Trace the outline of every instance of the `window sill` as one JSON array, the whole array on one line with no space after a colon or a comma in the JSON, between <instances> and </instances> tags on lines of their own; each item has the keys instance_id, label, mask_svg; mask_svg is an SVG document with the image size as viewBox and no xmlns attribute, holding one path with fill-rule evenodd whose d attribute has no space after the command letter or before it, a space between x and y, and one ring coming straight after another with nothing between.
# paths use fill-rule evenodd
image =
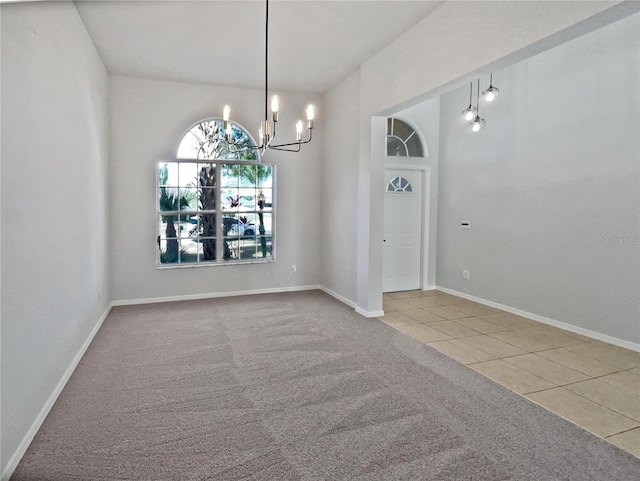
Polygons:
<instances>
[{"instance_id":1,"label":"window sill","mask_svg":"<svg viewBox=\"0 0 640 481\"><path fill-rule=\"evenodd\" d=\"M159 270L193 268L212 267L234 266L243 265L268 264L275 262L275 258L272 257L264 260L232 260L224 262L198 263L193 263L175 264L171 263L165 264L157 264L155 268Z\"/></svg>"}]
</instances>

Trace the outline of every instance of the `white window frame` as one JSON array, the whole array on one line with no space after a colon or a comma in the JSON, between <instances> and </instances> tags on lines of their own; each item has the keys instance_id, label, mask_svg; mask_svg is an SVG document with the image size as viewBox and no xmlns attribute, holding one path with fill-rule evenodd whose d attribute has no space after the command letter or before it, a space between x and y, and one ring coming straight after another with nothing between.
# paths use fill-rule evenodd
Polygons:
<instances>
[{"instance_id":1,"label":"white window frame","mask_svg":"<svg viewBox=\"0 0 640 481\"><path fill-rule=\"evenodd\" d=\"M425 144L415 128L411 124L406 121L396 117L388 117L387 121L385 147L385 156L389 157L422 158L427 156L427 150ZM404 151L403 155L388 155L389 139L397 139L403 147ZM411 132L406 138L401 137L395 133L395 126L396 122L406 128ZM420 149L421 152L410 152L410 148L409 141L415 136L416 148Z\"/></svg>"},{"instance_id":2,"label":"white window frame","mask_svg":"<svg viewBox=\"0 0 640 481\"><path fill-rule=\"evenodd\" d=\"M271 263L276 261L276 165L243 160L213 160L175 159L174 160L160 161L156 163L156 220L158 240L156 254L156 269L162 269L204 267ZM272 199L270 211L263 213L271 215L271 232L266 237L271 239L270 255L263 258L239 259L224 259L224 248L225 240L224 236L219 234L224 232L223 223L226 214L257 214L261 212L256 203L254 209L240 209L236 211L222 210L222 196L224 188L222 184L222 165L234 165L270 167L272 171L271 187ZM161 211L160 206L160 170L164 164L184 164L215 165L215 200L216 210L208 211L199 210L199 204L196 209L172 211ZM178 262L161 263L161 239L167 240L165 233L161 232L161 216L175 215L180 225L180 217L185 215L198 216L203 213L210 213L215 215L215 245L216 259L203 261L189 262L180 262L181 251L180 246L181 235L179 229L175 236L178 243ZM258 232L254 232L254 238L257 245L261 237ZM243 236L238 235L237 240L248 240ZM178 184L183 183L178 179ZM200 189L196 184L195 189ZM256 190L260 190L256 184ZM259 229L256 224L255 229ZM199 239L199 235L194 236Z\"/></svg>"}]
</instances>

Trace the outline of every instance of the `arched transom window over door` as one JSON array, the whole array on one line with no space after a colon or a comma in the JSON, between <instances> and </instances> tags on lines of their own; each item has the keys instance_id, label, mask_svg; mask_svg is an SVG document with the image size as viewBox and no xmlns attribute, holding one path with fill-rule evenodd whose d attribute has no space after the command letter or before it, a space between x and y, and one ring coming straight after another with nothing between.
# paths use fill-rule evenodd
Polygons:
<instances>
[{"instance_id":1,"label":"arched transom window over door","mask_svg":"<svg viewBox=\"0 0 640 481\"><path fill-rule=\"evenodd\" d=\"M386 146L386 155L398 157L424 157L424 149L420 138L415 129L405 122L397 118L389 117L387 121Z\"/></svg>"},{"instance_id":2,"label":"arched transom window over door","mask_svg":"<svg viewBox=\"0 0 640 481\"><path fill-rule=\"evenodd\" d=\"M207 118L191 126L180 140L175 159L158 162L156 175L157 189L157 266L162 268L222 265L245 263L270 262L275 260L275 166L261 163L259 153L253 148L254 142L246 130L237 124L232 123L232 142L227 141L221 118Z\"/></svg>"}]
</instances>

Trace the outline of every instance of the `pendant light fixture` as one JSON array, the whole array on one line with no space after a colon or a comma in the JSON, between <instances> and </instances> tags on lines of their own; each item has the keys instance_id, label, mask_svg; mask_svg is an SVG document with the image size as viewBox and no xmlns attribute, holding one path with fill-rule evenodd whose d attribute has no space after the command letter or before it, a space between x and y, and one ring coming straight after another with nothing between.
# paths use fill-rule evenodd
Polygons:
<instances>
[{"instance_id":1,"label":"pendant light fixture","mask_svg":"<svg viewBox=\"0 0 640 481\"><path fill-rule=\"evenodd\" d=\"M482 93L483 97L486 102L491 102L495 100L499 95L499 89L493 86L492 83L492 75L491 73L490 80L490 84L489 88Z\"/></svg>"},{"instance_id":2,"label":"pendant light fixture","mask_svg":"<svg viewBox=\"0 0 640 481\"><path fill-rule=\"evenodd\" d=\"M476 114L474 119L470 122L472 131L477 133L481 129L485 127L485 120L479 116L479 87L480 81L478 78L477 99L476 108L475 110Z\"/></svg>"},{"instance_id":3,"label":"pendant light fixture","mask_svg":"<svg viewBox=\"0 0 640 481\"><path fill-rule=\"evenodd\" d=\"M308 135L306 140L302 140L302 133L304 129L304 124L300 119L296 124L296 141L282 144L274 144L273 142L276 135L276 125L278 121L278 117L280 98L275 94L271 99L271 119L269 119L268 112L268 53L269 9L269 0L265 0L266 7L265 24L265 60L264 105L264 119L261 123L259 130L259 145L248 145L245 143L237 143L233 141L232 132L232 128L230 120L230 106L226 104L223 110L223 125L226 135L226 140L230 145L238 146L243 150L256 150L263 153L268 149L293 152L299 152L302 144L306 144L312 141L313 122L315 115L315 107L311 104L306 107L306 116L307 120L306 125Z\"/></svg>"},{"instance_id":4,"label":"pendant light fixture","mask_svg":"<svg viewBox=\"0 0 640 481\"><path fill-rule=\"evenodd\" d=\"M468 107L462 112L464 120L468 121L472 121L474 118L476 110L473 106L472 104L472 100L473 82L470 82L470 102Z\"/></svg>"}]
</instances>

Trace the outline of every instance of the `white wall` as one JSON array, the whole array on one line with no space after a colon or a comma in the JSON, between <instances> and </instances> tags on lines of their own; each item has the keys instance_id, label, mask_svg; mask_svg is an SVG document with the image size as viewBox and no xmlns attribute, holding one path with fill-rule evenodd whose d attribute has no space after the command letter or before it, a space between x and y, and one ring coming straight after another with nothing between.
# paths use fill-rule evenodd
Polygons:
<instances>
[{"instance_id":1,"label":"white wall","mask_svg":"<svg viewBox=\"0 0 640 481\"><path fill-rule=\"evenodd\" d=\"M384 124L379 117L409 106L443 92L443 88L460 81L468 74L490 64L530 56L532 51L538 52L541 44L558 43L610 19L614 15L607 12L592 22L589 18L611 7L618 2L551 2L521 1L517 2L447 2L417 24L405 34L363 64L361 68L359 182L358 203L359 217L357 246L352 253L357 256L357 303L362 312L377 313L382 309L382 298L383 180L384 162L371 153L375 139L384 138ZM625 14L638 5L626 6L615 9L615 14Z\"/></svg>"},{"instance_id":2,"label":"white wall","mask_svg":"<svg viewBox=\"0 0 640 481\"><path fill-rule=\"evenodd\" d=\"M356 259L353 253L356 245L358 212L357 193L357 160L359 153L359 104L360 76L358 71L351 75L336 88L326 94L323 100L324 109L331 113L331 121L326 123L323 136L322 205L322 285L351 302L356 303Z\"/></svg>"},{"instance_id":3,"label":"white wall","mask_svg":"<svg viewBox=\"0 0 640 481\"><path fill-rule=\"evenodd\" d=\"M277 164L277 211L276 215L277 259L275 263L190 268L156 269L156 161L174 159L178 143L184 133L193 123L206 117L221 116L224 104L231 105L233 119L255 135L263 113L263 91L112 76L110 80L111 164L110 170L112 291L115 301L219 293L260 289L287 288L320 284L320 207L321 140L314 140L298 154L268 151L263 158L263 162ZM279 134L283 140L295 140L294 122L304 114L306 104L320 99L298 94L282 93ZM322 106L318 105L319 116L315 137L322 139ZM294 263L298 271L294 274L289 267Z\"/></svg>"},{"instance_id":4,"label":"white wall","mask_svg":"<svg viewBox=\"0 0 640 481\"><path fill-rule=\"evenodd\" d=\"M108 152L108 130L107 73L72 2L2 4L1 52L2 56L2 167L1 312L2 317L1 364L2 471L5 476L11 463L15 462L35 431L29 431L105 310L109 299L106 248L106 168Z\"/></svg>"},{"instance_id":5,"label":"white wall","mask_svg":"<svg viewBox=\"0 0 640 481\"><path fill-rule=\"evenodd\" d=\"M456 79L461 75L475 70L504 57L601 12L620 2L612 1L579 1L546 2L521 0L523 1L459 1L447 2L422 20L400 37L363 64L363 83L366 82L366 103L376 113L409 102L414 98Z\"/></svg>"},{"instance_id":6,"label":"white wall","mask_svg":"<svg viewBox=\"0 0 640 481\"><path fill-rule=\"evenodd\" d=\"M640 340L640 14L636 14L494 74L494 83L502 92L495 104L479 107L487 122L486 129L474 135L460 119L460 113L468 104L469 87L463 87L442 97L441 116L440 210L438 240L438 285L634 343ZM461 219L471 220L471 230L460 229ZM470 270L471 280L462 280L462 269ZM481 90L489 85L485 75Z\"/></svg>"}]
</instances>

